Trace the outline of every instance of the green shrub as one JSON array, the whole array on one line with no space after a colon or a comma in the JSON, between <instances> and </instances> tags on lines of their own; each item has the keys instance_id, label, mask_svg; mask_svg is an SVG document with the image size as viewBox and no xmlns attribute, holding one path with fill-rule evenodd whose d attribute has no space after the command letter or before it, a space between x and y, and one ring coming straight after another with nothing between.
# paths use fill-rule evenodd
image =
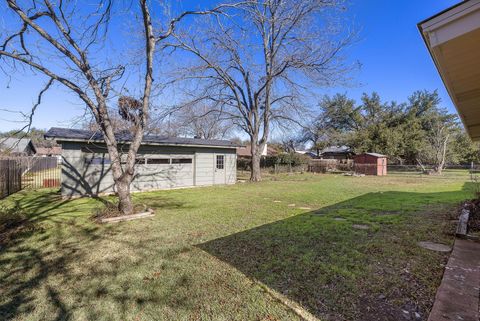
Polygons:
<instances>
[{"instance_id":1,"label":"green shrub","mask_svg":"<svg viewBox=\"0 0 480 321\"><path fill-rule=\"evenodd\" d=\"M284 153L276 155L270 156L266 156L261 158L261 164L260 164L262 168L271 168L277 165L290 165L293 167L295 167L308 164L310 159L308 156L296 153ZM251 170L251 159L247 158L237 158L237 169L242 170Z\"/></svg>"},{"instance_id":2,"label":"green shrub","mask_svg":"<svg viewBox=\"0 0 480 321\"><path fill-rule=\"evenodd\" d=\"M251 160L246 158L237 158L237 169L242 170L250 170L251 166Z\"/></svg>"},{"instance_id":3,"label":"green shrub","mask_svg":"<svg viewBox=\"0 0 480 321\"><path fill-rule=\"evenodd\" d=\"M262 159L262 167L272 167L276 165L290 165L294 167L306 164L308 164L310 158L308 156L296 153L285 153L272 156L268 156Z\"/></svg>"}]
</instances>

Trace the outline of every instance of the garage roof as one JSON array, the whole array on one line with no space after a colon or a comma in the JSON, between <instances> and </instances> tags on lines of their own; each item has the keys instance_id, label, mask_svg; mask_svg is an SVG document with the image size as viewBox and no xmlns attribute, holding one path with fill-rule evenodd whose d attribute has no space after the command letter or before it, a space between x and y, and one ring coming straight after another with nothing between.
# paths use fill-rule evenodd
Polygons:
<instances>
[{"instance_id":1,"label":"garage roof","mask_svg":"<svg viewBox=\"0 0 480 321\"><path fill-rule=\"evenodd\" d=\"M227 140L220 140L204 139L188 138L170 137L151 135L145 135L142 142L143 145L183 146L213 147L234 148L242 146ZM76 129L61 128L53 127L45 134L45 139L54 139L59 142L64 141L89 142L103 142L103 134L97 131L92 131ZM116 134L117 141L120 142L127 143L132 140L132 133L125 131Z\"/></svg>"},{"instance_id":2,"label":"garage roof","mask_svg":"<svg viewBox=\"0 0 480 321\"><path fill-rule=\"evenodd\" d=\"M468 133L473 140L480 140L480 0L466 0L418 24L419 29L452 100Z\"/></svg>"}]
</instances>

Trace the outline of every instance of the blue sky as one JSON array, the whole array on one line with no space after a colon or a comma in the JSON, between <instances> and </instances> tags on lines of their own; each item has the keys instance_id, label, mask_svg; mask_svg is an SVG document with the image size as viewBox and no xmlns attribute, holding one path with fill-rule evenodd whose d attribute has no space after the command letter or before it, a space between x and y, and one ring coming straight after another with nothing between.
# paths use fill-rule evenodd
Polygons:
<instances>
[{"instance_id":1,"label":"blue sky","mask_svg":"<svg viewBox=\"0 0 480 321\"><path fill-rule=\"evenodd\" d=\"M348 16L360 30L360 40L349 49L348 56L352 61L357 60L362 64L362 68L353 74L354 84L347 88L333 88L324 90L325 94L332 94L337 92L346 93L353 98L358 99L362 93L376 91L385 100L405 101L410 94L419 89L438 90L443 101L443 106L454 112L454 108L417 29L416 23L460 1L449 0L351 0ZM0 132L20 127L19 123L11 122L20 119L19 114L2 111L4 109L19 111L29 111L44 80L33 76L11 75L11 79L0 72ZM83 116L83 107L73 94L59 86L55 86L45 97L34 118L34 127L46 129L53 126L73 127ZM182 4L186 9L186 2Z\"/></svg>"}]
</instances>

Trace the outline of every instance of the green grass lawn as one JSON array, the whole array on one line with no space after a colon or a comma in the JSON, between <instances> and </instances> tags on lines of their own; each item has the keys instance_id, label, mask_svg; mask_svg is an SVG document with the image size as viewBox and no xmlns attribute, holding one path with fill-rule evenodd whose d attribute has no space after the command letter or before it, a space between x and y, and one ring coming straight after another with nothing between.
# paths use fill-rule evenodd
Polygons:
<instances>
[{"instance_id":1,"label":"green grass lawn","mask_svg":"<svg viewBox=\"0 0 480 321\"><path fill-rule=\"evenodd\" d=\"M300 320L292 311L273 297L270 292L279 293L322 320L401 320L403 310L418 313L426 320L448 256L419 248L417 241L433 241L452 244L453 218L457 204L471 196L473 189L465 172L452 172L443 177L396 175L385 177L353 177L305 174L274 176L259 184L241 183L233 186L199 188L135 194L135 202L146 204L157 211L154 218L107 225L96 224L91 219L92 211L102 203L92 199L62 200L55 190L27 191L13 195L0 203L9 206L17 202L29 218L31 226L10 242L0 245L0 319L15 320ZM354 224L367 225L369 230L355 229Z\"/></svg>"}]
</instances>

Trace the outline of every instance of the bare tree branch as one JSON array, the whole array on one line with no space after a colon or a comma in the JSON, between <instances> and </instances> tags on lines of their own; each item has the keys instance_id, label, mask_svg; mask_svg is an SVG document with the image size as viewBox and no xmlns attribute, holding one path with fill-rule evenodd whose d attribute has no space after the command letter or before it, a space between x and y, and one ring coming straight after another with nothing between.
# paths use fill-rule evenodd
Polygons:
<instances>
[{"instance_id":1,"label":"bare tree branch","mask_svg":"<svg viewBox=\"0 0 480 321\"><path fill-rule=\"evenodd\" d=\"M272 127L286 121L297 125L302 123L298 119L305 109L301 96L312 86L322 87L337 83L342 80L349 67L343 64L342 54L344 49L352 43L355 37L354 33L341 34L342 27L327 17L336 17L345 5L340 0L273 1L265 0L247 1L235 7L228 8L219 15L212 16L204 25L204 29L185 30L172 32L175 41L167 45L175 50L183 50L193 55L195 63L181 71L179 78L185 82L196 81L195 90L192 90L193 101L214 101L221 111L230 116L235 115L240 128L250 137L253 163L251 177L252 181L260 180L259 162L261 153L269 137ZM198 90L198 82L202 85L203 89Z\"/></svg>"},{"instance_id":2,"label":"bare tree branch","mask_svg":"<svg viewBox=\"0 0 480 321\"><path fill-rule=\"evenodd\" d=\"M134 18L143 36L142 49L144 70L137 72L144 81L137 90L141 92L138 98L129 94L125 87L116 88L114 83L121 80L130 62L126 61L113 65L104 54L98 54L96 50L101 50L107 42L107 37L115 7L123 5L110 0L99 0L94 4L87 6L79 6L76 2L44 0L20 3L14 0L4 0L8 7L15 17L20 26L0 41L0 59L8 63L14 73L22 67L48 77L48 83L40 92L30 113L27 128L31 127L32 119L45 93L55 81L76 94L92 114L98 129L102 133L111 161L111 169L117 193L119 197L119 210L127 215L133 211L130 193L130 185L135 175L135 159L149 121L149 117L154 79L154 59L157 43L169 37L174 30L177 23L187 16L196 15L219 14L219 9L200 11L186 11L168 23L167 31L154 28L150 12L149 1L141 0L131 3L131 8L139 19ZM116 116L111 112L119 110L109 106L114 100L114 96L127 98L132 103L120 108L126 116L124 120L129 123L132 135L127 152L126 163L121 162L123 150L119 147L116 134Z\"/></svg>"}]
</instances>

